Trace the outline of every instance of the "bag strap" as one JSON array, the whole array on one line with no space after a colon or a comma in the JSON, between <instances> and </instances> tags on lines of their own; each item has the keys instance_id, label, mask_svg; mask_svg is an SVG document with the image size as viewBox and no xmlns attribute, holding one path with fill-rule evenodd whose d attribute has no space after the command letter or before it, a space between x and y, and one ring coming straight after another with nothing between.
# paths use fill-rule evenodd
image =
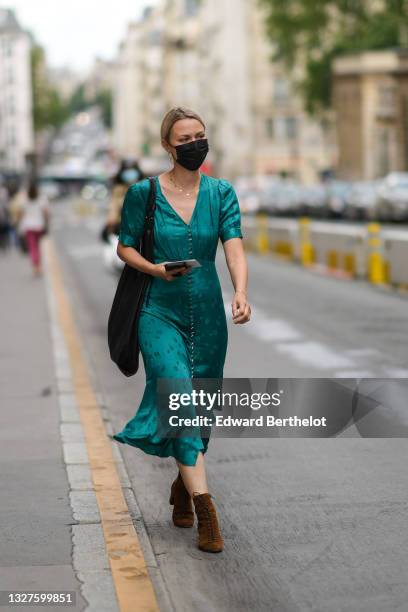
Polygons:
<instances>
[{"instance_id":1,"label":"bag strap","mask_svg":"<svg viewBox=\"0 0 408 612\"><path fill-rule=\"evenodd\" d=\"M149 177L150 184L150 188L146 210L145 219L145 224L143 237L142 239L141 252L145 258L151 261L153 256L153 241L154 219L156 204L156 182L155 177Z\"/></svg>"},{"instance_id":2,"label":"bag strap","mask_svg":"<svg viewBox=\"0 0 408 612\"><path fill-rule=\"evenodd\" d=\"M147 206L146 212L145 221L146 230L152 229L154 222L154 216L156 205L156 186L155 177L149 177L150 184L150 188Z\"/></svg>"}]
</instances>

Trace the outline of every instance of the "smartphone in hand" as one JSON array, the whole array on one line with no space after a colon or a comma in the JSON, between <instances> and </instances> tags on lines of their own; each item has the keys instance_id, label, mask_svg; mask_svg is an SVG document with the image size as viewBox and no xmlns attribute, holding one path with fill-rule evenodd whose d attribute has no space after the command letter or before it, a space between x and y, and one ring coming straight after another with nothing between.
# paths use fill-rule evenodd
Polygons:
<instances>
[{"instance_id":1,"label":"smartphone in hand","mask_svg":"<svg viewBox=\"0 0 408 612\"><path fill-rule=\"evenodd\" d=\"M195 259L190 259L186 260L182 260L163 262L164 266L167 271L170 271L177 268L184 267L188 268L201 267L201 264Z\"/></svg>"}]
</instances>

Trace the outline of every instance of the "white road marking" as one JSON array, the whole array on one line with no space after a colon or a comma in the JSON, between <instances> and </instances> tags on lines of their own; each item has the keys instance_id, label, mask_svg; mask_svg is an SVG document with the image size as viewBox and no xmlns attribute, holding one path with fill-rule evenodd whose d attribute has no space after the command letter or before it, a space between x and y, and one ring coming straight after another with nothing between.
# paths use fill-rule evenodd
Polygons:
<instances>
[{"instance_id":1,"label":"white road marking","mask_svg":"<svg viewBox=\"0 0 408 612\"><path fill-rule=\"evenodd\" d=\"M249 323L245 328L247 332L257 337L257 339L267 342L272 341L280 341L299 340L303 337L301 333L285 320L270 318L267 313L258 308L251 305L251 319ZM224 305L227 318L232 319L231 306L232 298L223 292Z\"/></svg>"},{"instance_id":2,"label":"white road marking","mask_svg":"<svg viewBox=\"0 0 408 612\"><path fill-rule=\"evenodd\" d=\"M357 378L361 379L368 378L376 378L376 377L373 372L372 372L368 370L345 370L343 371L338 371L334 373L334 377L337 378Z\"/></svg>"},{"instance_id":3,"label":"white road marking","mask_svg":"<svg viewBox=\"0 0 408 612\"><path fill-rule=\"evenodd\" d=\"M395 378L408 378L408 370L406 369L399 368L395 367L396 368L390 367L386 367L388 368L384 368L384 371L388 377Z\"/></svg>"},{"instance_id":4,"label":"white road marking","mask_svg":"<svg viewBox=\"0 0 408 612\"><path fill-rule=\"evenodd\" d=\"M254 315L254 321L252 318L248 328L248 332L254 335L259 339L265 342L274 341L279 341L300 340L303 335L299 332L287 322L281 319L267 319L269 318L262 319L258 318L257 311Z\"/></svg>"},{"instance_id":5,"label":"white road marking","mask_svg":"<svg viewBox=\"0 0 408 612\"><path fill-rule=\"evenodd\" d=\"M379 350L370 348L356 348L352 349L349 349L344 352L351 357L361 358L362 357L382 357L382 353Z\"/></svg>"},{"instance_id":6,"label":"white road marking","mask_svg":"<svg viewBox=\"0 0 408 612\"><path fill-rule=\"evenodd\" d=\"M381 351L368 347L345 349L340 353L333 348L312 340L298 341L304 338L303 334L288 322L283 319L270 318L267 313L251 304L252 314L250 324L243 326L245 330L259 340L265 342L279 342L272 347L280 352L288 355L300 364L323 370L334 370L333 378L360 378L358 379L387 377L396 378L408 378L408 369L389 367L383 369L384 374L380 374L381 365L373 366L377 372L364 368L366 359L367 366L374 359L383 358ZM227 319L232 320L231 306L232 296L223 291L224 305Z\"/></svg>"},{"instance_id":7,"label":"white road marking","mask_svg":"<svg viewBox=\"0 0 408 612\"><path fill-rule=\"evenodd\" d=\"M356 364L352 359L340 354L334 350L327 346L318 342L306 341L306 342L283 344L278 344L273 347L280 352L287 354L298 362L320 369L354 368Z\"/></svg>"}]
</instances>

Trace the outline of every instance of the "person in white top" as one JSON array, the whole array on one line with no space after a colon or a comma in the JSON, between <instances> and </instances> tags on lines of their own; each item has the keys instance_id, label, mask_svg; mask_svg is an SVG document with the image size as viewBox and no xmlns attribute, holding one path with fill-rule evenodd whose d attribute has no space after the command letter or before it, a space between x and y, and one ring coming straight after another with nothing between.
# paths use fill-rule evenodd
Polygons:
<instances>
[{"instance_id":1,"label":"person in white top","mask_svg":"<svg viewBox=\"0 0 408 612\"><path fill-rule=\"evenodd\" d=\"M42 271L41 266L40 238L45 234L49 219L49 204L48 199L45 195L41 195L36 184L31 182L26 195L22 200L19 212L18 232L24 235L27 245L35 276L41 275Z\"/></svg>"}]
</instances>

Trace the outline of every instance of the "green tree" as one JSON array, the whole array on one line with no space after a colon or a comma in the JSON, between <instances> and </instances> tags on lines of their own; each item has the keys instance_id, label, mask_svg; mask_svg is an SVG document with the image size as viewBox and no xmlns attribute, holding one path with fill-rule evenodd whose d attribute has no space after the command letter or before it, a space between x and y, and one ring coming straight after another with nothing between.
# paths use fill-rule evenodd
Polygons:
<instances>
[{"instance_id":1,"label":"green tree","mask_svg":"<svg viewBox=\"0 0 408 612\"><path fill-rule=\"evenodd\" d=\"M68 102L68 107L70 111L70 114L74 114L83 111L89 107L90 103L86 96L85 89L85 84L80 84L73 92Z\"/></svg>"},{"instance_id":2,"label":"green tree","mask_svg":"<svg viewBox=\"0 0 408 612\"><path fill-rule=\"evenodd\" d=\"M39 45L34 43L31 50L31 67L32 87L33 117L34 129L37 133L46 127L52 126L58 129L67 119L69 115L69 111L55 87L50 84L46 72L46 62L44 49Z\"/></svg>"},{"instance_id":3,"label":"green tree","mask_svg":"<svg viewBox=\"0 0 408 612\"><path fill-rule=\"evenodd\" d=\"M265 12L266 32L273 46L272 61L282 60L290 71L300 65L303 69L303 75L298 82L300 90L304 97L306 109L312 114L331 107L331 64L333 59L339 55L367 50L375 50L393 47L407 47L408 19L408 0L257 0Z\"/></svg>"},{"instance_id":4,"label":"green tree","mask_svg":"<svg viewBox=\"0 0 408 612\"><path fill-rule=\"evenodd\" d=\"M41 46L33 41L31 52L31 65L33 112L34 130L38 132L47 127L60 128L71 116L96 104L101 108L104 124L110 128L112 124L112 92L108 89L100 90L96 95L91 97L87 96L85 83L81 83L75 90L67 101L64 101L56 88L50 84L47 73L45 50Z\"/></svg>"},{"instance_id":5,"label":"green tree","mask_svg":"<svg viewBox=\"0 0 408 612\"><path fill-rule=\"evenodd\" d=\"M87 95L85 83L81 83L72 94L67 104L69 110L69 114L73 115L79 112L83 111L92 106L99 106L102 113L102 119L106 127L111 127L112 123L112 92L108 89L102 89L93 96Z\"/></svg>"},{"instance_id":6,"label":"green tree","mask_svg":"<svg viewBox=\"0 0 408 612\"><path fill-rule=\"evenodd\" d=\"M102 114L102 118L105 126L109 129L112 125L112 94L111 90L107 89L103 89L97 93L94 100L94 104L100 107Z\"/></svg>"}]
</instances>

